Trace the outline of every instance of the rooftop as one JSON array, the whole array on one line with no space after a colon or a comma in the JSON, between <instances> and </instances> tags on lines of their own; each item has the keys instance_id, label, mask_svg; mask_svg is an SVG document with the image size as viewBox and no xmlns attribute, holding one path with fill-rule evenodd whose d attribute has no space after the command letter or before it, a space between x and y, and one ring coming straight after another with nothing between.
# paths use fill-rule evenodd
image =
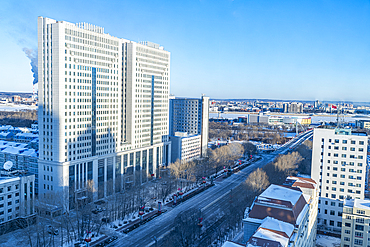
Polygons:
<instances>
[{"instance_id":1,"label":"rooftop","mask_svg":"<svg viewBox=\"0 0 370 247\"><path fill-rule=\"evenodd\" d=\"M366 199L346 199L344 202L344 206L353 208L357 208L366 210L370 210L370 200Z\"/></svg>"},{"instance_id":2,"label":"rooftop","mask_svg":"<svg viewBox=\"0 0 370 247\"><path fill-rule=\"evenodd\" d=\"M302 219L302 212L306 212L307 208L308 208L307 199L304 198L304 195L300 189L292 187L275 185L270 185L262 194L255 199L253 203L250 211L246 220L251 219L249 218L264 219L267 217L271 217L281 221L289 223L295 225L299 225Z\"/></svg>"},{"instance_id":3,"label":"rooftop","mask_svg":"<svg viewBox=\"0 0 370 247\"><path fill-rule=\"evenodd\" d=\"M261 194L258 197L259 200L270 199L271 199L290 202L293 206L296 204L302 194L303 193L299 190L295 190L291 188L281 186L272 184Z\"/></svg>"}]
</instances>

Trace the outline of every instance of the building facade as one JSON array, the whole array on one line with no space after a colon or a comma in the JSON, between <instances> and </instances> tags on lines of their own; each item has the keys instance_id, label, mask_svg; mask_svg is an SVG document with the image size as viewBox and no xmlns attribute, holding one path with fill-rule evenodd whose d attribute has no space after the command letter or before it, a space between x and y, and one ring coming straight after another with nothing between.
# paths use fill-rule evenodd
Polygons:
<instances>
[{"instance_id":1,"label":"building facade","mask_svg":"<svg viewBox=\"0 0 370 247\"><path fill-rule=\"evenodd\" d=\"M319 128L314 130L312 157L311 176L319 184L320 192L318 223L319 227L328 231L340 233L342 225L343 202L345 198L351 198L364 199L365 186L367 147L367 134L354 132L349 129L323 129Z\"/></svg>"},{"instance_id":2,"label":"building facade","mask_svg":"<svg viewBox=\"0 0 370 247\"><path fill-rule=\"evenodd\" d=\"M20 170L11 170L13 171L0 170L0 224L8 222L16 219L20 217L26 217L31 215L35 213L35 207L34 203L35 195L35 178L34 174L25 172Z\"/></svg>"},{"instance_id":3,"label":"building facade","mask_svg":"<svg viewBox=\"0 0 370 247\"><path fill-rule=\"evenodd\" d=\"M190 135L201 135L201 155L206 157L207 153L209 134L209 97L202 95L201 99L191 98L174 98L170 99L170 129L169 131L171 136L175 136L175 132L186 132Z\"/></svg>"},{"instance_id":4,"label":"building facade","mask_svg":"<svg viewBox=\"0 0 370 247\"><path fill-rule=\"evenodd\" d=\"M370 121L366 120L356 120L355 124L357 128L366 129L370 129Z\"/></svg>"},{"instance_id":5,"label":"building facade","mask_svg":"<svg viewBox=\"0 0 370 247\"><path fill-rule=\"evenodd\" d=\"M40 198L45 198L56 193L63 196L61 201L70 203L65 208L73 208L75 203L89 201L103 198L121 190L127 185L144 182L156 175L160 166L168 163L170 152L170 144L168 138L168 100L170 80L170 53L164 50L162 46L149 42L138 43L115 37L105 33L103 28L86 23L73 24L68 22L39 17L38 22L39 108L38 110L39 140L39 158Z\"/></svg>"},{"instance_id":6,"label":"building facade","mask_svg":"<svg viewBox=\"0 0 370 247\"><path fill-rule=\"evenodd\" d=\"M370 200L352 199L346 199L344 202L343 212L342 219L343 225L342 223L341 240L341 247L364 246L369 246L370 244L369 234L370 230Z\"/></svg>"},{"instance_id":7,"label":"building facade","mask_svg":"<svg viewBox=\"0 0 370 247\"><path fill-rule=\"evenodd\" d=\"M175 136L170 136L171 146L171 163L173 163L177 161L175 160L180 160L183 162L192 161L190 160L195 159L201 157L201 135L189 135L185 132L175 132Z\"/></svg>"}]
</instances>

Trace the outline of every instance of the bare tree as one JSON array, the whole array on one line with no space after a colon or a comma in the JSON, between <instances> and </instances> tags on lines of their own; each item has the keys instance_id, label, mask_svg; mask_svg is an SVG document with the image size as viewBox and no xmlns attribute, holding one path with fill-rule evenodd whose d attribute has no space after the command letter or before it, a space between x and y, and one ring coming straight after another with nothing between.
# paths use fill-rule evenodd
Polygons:
<instances>
[{"instance_id":1,"label":"bare tree","mask_svg":"<svg viewBox=\"0 0 370 247\"><path fill-rule=\"evenodd\" d=\"M303 160L302 159L301 155L297 152L292 152L292 153L285 155L279 156L274 164L276 168L278 171L282 171L287 174L294 170L298 167L298 163Z\"/></svg>"},{"instance_id":2,"label":"bare tree","mask_svg":"<svg viewBox=\"0 0 370 247\"><path fill-rule=\"evenodd\" d=\"M255 193L260 193L260 192L268 187L270 183L269 184L269 179L265 171L259 168L258 169L251 173L248 177L246 181L247 186Z\"/></svg>"},{"instance_id":3,"label":"bare tree","mask_svg":"<svg viewBox=\"0 0 370 247\"><path fill-rule=\"evenodd\" d=\"M199 210L193 208L186 211L179 213L176 217L174 221L175 229L172 235L172 239L175 240L176 245L174 246L184 247L193 246L193 244L197 241L200 232L198 224L200 216L200 214Z\"/></svg>"}]
</instances>

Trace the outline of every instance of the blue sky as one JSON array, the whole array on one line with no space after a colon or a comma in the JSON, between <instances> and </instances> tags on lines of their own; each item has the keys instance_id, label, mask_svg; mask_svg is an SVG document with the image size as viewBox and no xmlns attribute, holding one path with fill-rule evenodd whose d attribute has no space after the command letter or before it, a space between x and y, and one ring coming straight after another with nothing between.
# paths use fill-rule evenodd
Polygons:
<instances>
[{"instance_id":1,"label":"blue sky","mask_svg":"<svg viewBox=\"0 0 370 247\"><path fill-rule=\"evenodd\" d=\"M203 93L213 98L259 98L280 99L369 101L370 83L370 1L325 0L321 1L248 0L156 1L35 1L10 1L2 1L0 12L0 71L2 75L0 79L0 91L32 91L32 75L29 60L21 48L37 48L37 16L43 16L74 23L86 22L101 26L111 35L136 41L151 41L163 45L171 54L171 92L177 96L199 97Z\"/></svg>"}]
</instances>

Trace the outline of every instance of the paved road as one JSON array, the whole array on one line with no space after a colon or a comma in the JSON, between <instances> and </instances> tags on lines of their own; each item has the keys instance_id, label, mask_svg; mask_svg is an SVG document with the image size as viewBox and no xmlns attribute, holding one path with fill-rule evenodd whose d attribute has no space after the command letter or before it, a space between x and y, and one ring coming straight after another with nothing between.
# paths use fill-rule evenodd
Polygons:
<instances>
[{"instance_id":1,"label":"paved road","mask_svg":"<svg viewBox=\"0 0 370 247\"><path fill-rule=\"evenodd\" d=\"M216 183L216 185L190 199L174 208L170 208L166 213L125 235L121 236L115 241L108 246L155 246L153 239L154 236L159 240L172 231L173 227L173 221L177 215L177 214L190 208L201 209L204 220L204 227L211 223L211 219L214 219L223 215L223 207L228 203L229 197L227 196L231 190L237 188L248 176L254 170L261 167L270 162L278 155L294 148L298 142L300 143L312 136L312 131L296 137L294 141L271 154L266 154L262 156L262 159L245 168L237 173L221 181Z\"/></svg>"}]
</instances>

